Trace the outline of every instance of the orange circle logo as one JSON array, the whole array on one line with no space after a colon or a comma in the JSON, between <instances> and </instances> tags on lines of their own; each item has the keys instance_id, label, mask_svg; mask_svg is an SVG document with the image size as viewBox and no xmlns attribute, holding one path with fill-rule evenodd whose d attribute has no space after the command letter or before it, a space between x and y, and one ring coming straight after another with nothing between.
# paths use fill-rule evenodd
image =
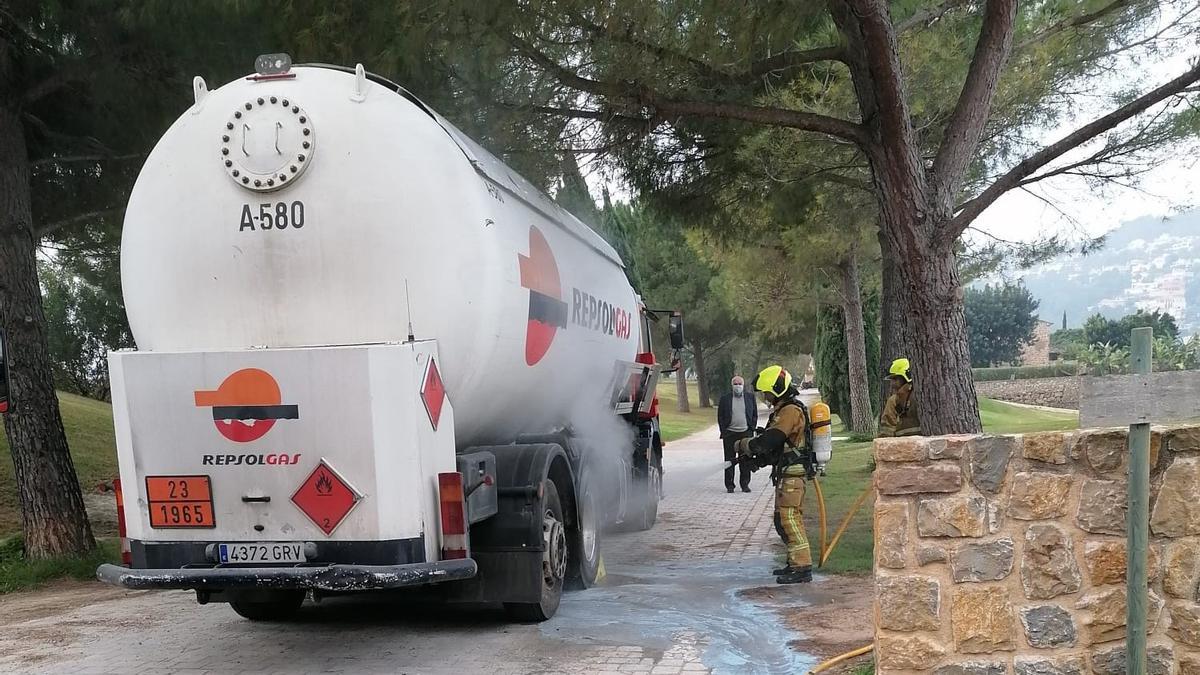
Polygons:
<instances>
[{"instance_id":1,"label":"orange circle logo","mask_svg":"<svg viewBox=\"0 0 1200 675\"><path fill-rule=\"evenodd\" d=\"M211 407L215 427L224 437L235 442L244 443L260 439L281 419L298 419L298 405L283 405L281 391L275 379L266 371L255 368L245 368L237 371L228 376L216 390L199 390L194 392L196 407Z\"/></svg>"}]
</instances>

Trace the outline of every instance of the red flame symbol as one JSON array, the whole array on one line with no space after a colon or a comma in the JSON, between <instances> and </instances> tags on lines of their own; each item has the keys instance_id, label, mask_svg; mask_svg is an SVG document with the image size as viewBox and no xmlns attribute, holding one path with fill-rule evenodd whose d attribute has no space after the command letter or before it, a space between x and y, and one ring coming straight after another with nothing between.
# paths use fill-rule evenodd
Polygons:
<instances>
[{"instance_id":1,"label":"red flame symbol","mask_svg":"<svg viewBox=\"0 0 1200 675\"><path fill-rule=\"evenodd\" d=\"M322 473L316 482L315 487L318 493L327 495L331 493L333 489L333 484L329 477L326 473Z\"/></svg>"}]
</instances>

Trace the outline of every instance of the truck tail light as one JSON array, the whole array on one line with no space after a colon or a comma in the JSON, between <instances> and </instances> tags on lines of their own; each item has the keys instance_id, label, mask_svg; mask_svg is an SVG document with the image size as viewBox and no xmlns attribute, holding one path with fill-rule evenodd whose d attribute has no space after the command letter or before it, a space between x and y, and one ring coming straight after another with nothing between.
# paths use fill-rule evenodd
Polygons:
<instances>
[{"instance_id":1,"label":"truck tail light","mask_svg":"<svg viewBox=\"0 0 1200 675\"><path fill-rule=\"evenodd\" d=\"M113 482L113 486L116 502L118 534L120 540L122 565L128 566L132 566L132 562L131 549L127 533L126 523L124 511L123 496L121 480L117 477Z\"/></svg>"},{"instance_id":2,"label":"truck tail light","mask_svg":"<svg viewBox=\"0 0 1200 675\"><path fill-rule=\"evenodd\" d=\"M469 549L462 474L458 472L438 473L441 531L441 556L442 560L457 559L466 559L469 555Z\"/></svg>"}]
</instances>

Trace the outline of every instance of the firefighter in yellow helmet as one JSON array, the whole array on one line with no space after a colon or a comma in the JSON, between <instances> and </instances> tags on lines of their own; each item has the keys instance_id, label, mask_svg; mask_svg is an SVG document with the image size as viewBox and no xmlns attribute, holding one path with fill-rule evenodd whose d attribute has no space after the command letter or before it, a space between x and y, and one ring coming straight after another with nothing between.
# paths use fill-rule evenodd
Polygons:
<instances>
[{"instance_id":1,"label":"firefighter in yellow helmet","mask_svg":"<svg viewBox=\"0 0 1200 675\"><path fill-rule=\"evenodd\" d=\"M807 450L807 412L798 398L798 390L793 386L790 374L780 366L774 365L762 370L756 378L755 389L763 394L772 411L765 430L755 437L739 440L735 446L740 457L755 469L769 465L773 467L772 480L776 487L775 502L776 515L782 526L787 547L787 565L774 571L778 584L806 583L812 580L812 557L802 518L802 504L805 491L805 478L815 475Z\"/></svg>"},{"instance_id":2,"label":"firefighter in yellow helmet","mask_svg":"<svg viewBox=\"0 0 1200 675\"><path fill-rule=\"evenodd\" d=\"M888 376L892 383L892 392L886 402L881 416L879 436L886 437L912 436L921 434L920 424L918 416L917 402L914 396L912 379L910 373L910 361L906 358L897 358L891 365Z\"/></svg>"}]
</instances>

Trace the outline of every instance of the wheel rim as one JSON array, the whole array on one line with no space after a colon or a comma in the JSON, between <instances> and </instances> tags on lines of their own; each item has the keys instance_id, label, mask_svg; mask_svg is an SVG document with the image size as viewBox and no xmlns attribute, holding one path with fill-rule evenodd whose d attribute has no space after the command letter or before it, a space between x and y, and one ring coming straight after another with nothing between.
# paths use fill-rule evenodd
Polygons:
<instances>
[{"instance_id":1,"label":"wheel rim","mask_svg":"<svg viewBox=\"0 0 1200 675\"><path fill-rule=\"evenodd\" d=\"M567 540L563 526L552 511L547 508L543 521L543 534L544 546L543 563L544 583L551 588L564 578L567 565Z\"/></svg>"},{"instance_id":2,"label":"wheel rim","mask_svg":"<svg viewBox=\"0 0 1200 675\"><path fill-rule=\"evenodd\" d=\"M597 532L594 506L590 498L585 498L582 502L582 506L580 516L580 532L582 547L582 552L584 559L589 561L595 559L597 543Z\"/></svg>"}]
</instances>

